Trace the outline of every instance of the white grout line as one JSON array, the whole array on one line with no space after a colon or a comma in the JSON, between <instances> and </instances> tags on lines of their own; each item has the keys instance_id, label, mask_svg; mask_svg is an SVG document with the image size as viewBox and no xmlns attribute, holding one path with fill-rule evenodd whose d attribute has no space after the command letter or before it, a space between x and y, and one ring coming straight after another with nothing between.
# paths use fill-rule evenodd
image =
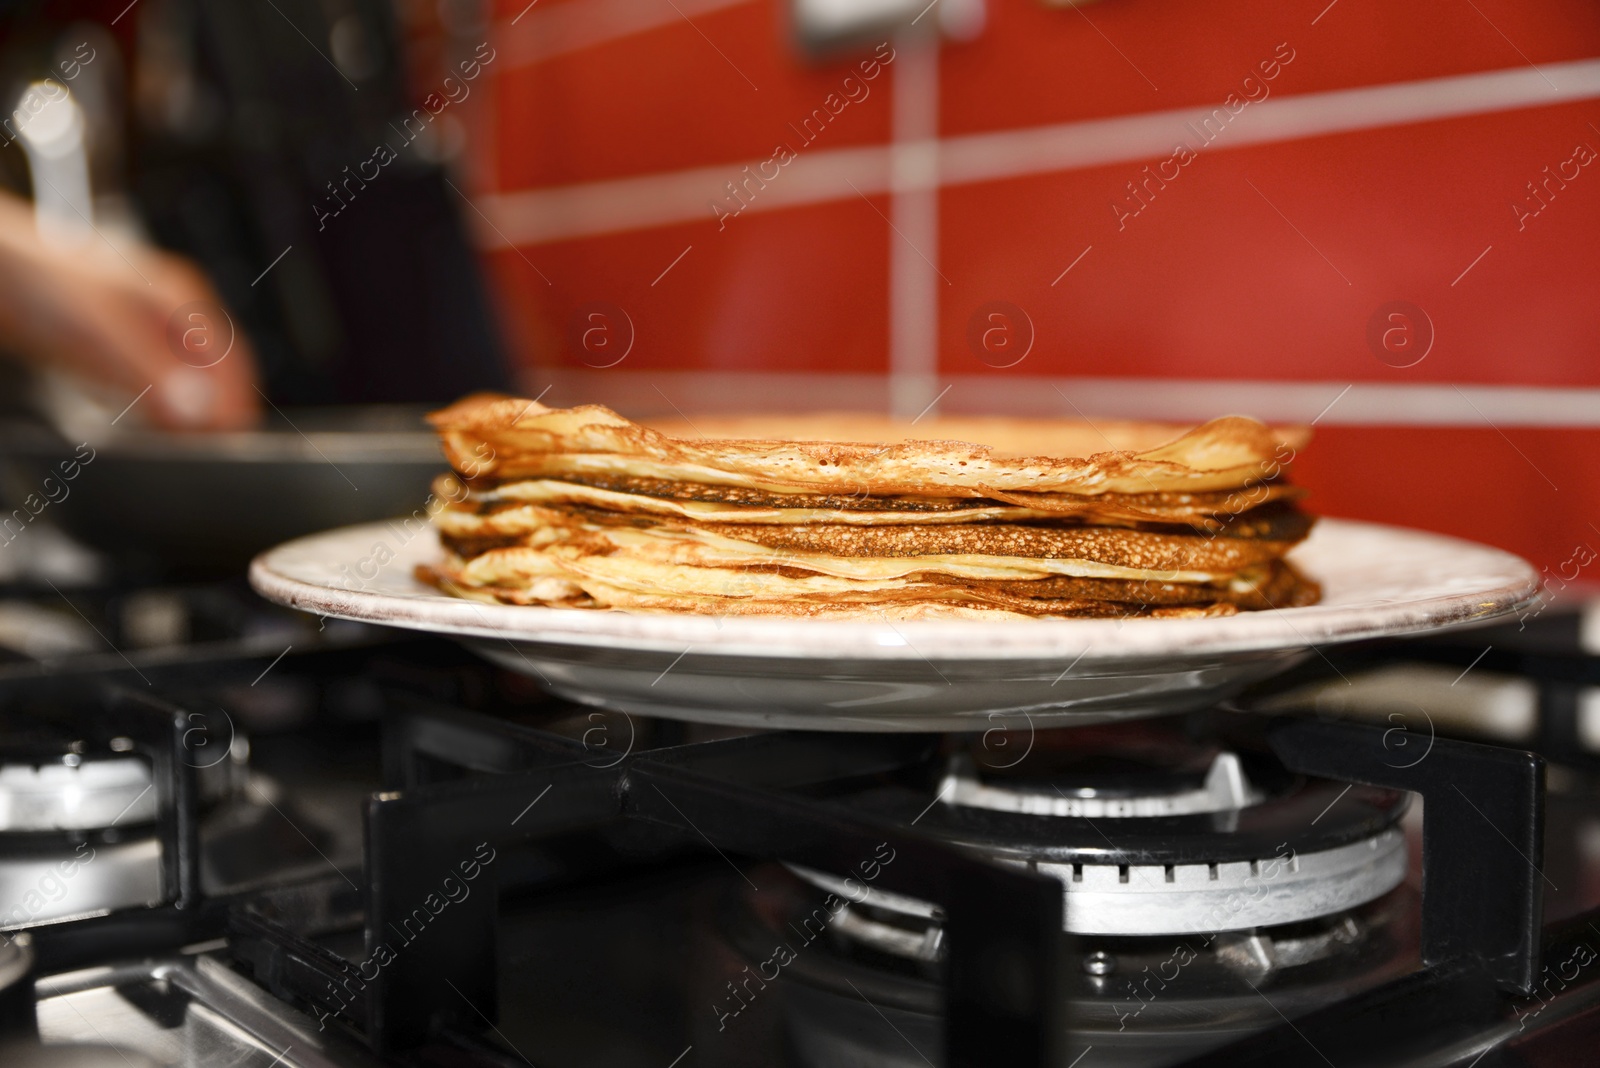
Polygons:
<instances>
[{"instance_id":1,"label":"white grout line","mask_svg":"<svg viewBox=\"0 0 1600 1068\"><path fill-rule=\"evenodd\" d=\"M1208 105L942 138L926 146L939 164L918 177L895 165L904 144L809 151L786 166L783 183L774 183L745 210L765 211L907 190L911 181L940 188L1006 180L1164 157L1179 140L1194 139L1185 125L1211 115ZM1405 82L1271 97L1241 112L1207 152L1588 100L1600 97L1600 59L1585 59L1532 70L1521 67ZM739 160L693 169L481 195L477 201L497 232L485 247L523 246L705 220L707 199L717 196L730 172L757 161ZM915 62L904 51L890 69ZM895 70L896 86L907 76L904 70ZM1552 93L1547 74L1561 91Z\"/></svg>"},{"instance_id":2,"label":"white grout line","mask_svg":"<svg viewBox=\"0 0 1600 1068\"><path fill-rule=\"evenodd\" d=\"M1328 401L1353 384L1347 380L1279 381L1222 378L1170 379L1011 375L940 375L936 383L953 385L940 407L948 414L1006 411L1019 417L1060 417L1059 388L1075 399L1081 409L1098 417L1195 422L1230 412L1247 412L1269 422L1317 422L1317 426L1398 426L1472 428L1600 428L1600 387L1461 383L1407 383L1360 381L1330 409ZM565 395L587 396L618 409L660 414L670 410L658 390L703 398L703 411L801 411L837 406L842 395L863 411L886 407L890 383L884 374L660 371L645 372L543 368L526 388L533 392L551 377ZM923 406L939 391L931 385L921 402Z\"/></svg>"},{"instance_id":3,"label":"white grout line","mask_svg":"<svg viewBox=\"0 0 1600 1068\"><path fill-rule=\"evenodd\" d=\"M896 39L896 59L891 68L892 81L891 145L888 150L889 226L901 240L890 240L888 260L890 404L892 412L905 418L929 404L938 373L939 280L949 283L939 269L939 207L938 202L939 42L909 31ZM854 191L871 206L865 191Z\"/></svg>"},{"instance_id":4,"label":"white grout line","mask_svg":"<svg viewBox=\"0 0 1600 1068\"><path fill-rule=\"evenodd\" d=\"M1310 425L1315 426L1333 407L1341 399L1352 389L1354 384L1353 383L1348 385L1314 418L1310 421Z\"/></svg>"}]
</instances>

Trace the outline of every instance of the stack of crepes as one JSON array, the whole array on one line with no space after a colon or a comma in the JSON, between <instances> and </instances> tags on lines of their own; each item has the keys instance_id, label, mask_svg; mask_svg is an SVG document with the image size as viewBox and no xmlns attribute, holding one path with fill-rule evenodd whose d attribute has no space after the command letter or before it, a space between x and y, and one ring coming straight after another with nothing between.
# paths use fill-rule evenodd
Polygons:
<instances>
[{"instance_id":1,"label":"stack of crepes","mask_svg":"<svg viewBox=\"0 0 1600 1068\"><path fill-rule=\"evenodd\" d=\"M558 409L523 399L477 394L430 416L460 482L443 475L434 518L446 555L419 575L449 593L488 601L592 609L903 620L935 618L1194 616L1312 604L1320 592L1283 558L1312 525L1281 469L1309 435L1303 428L1270 428L1252 419L1226 416L1189 431L1158 424L1007 419L924 419L913 425L867 415L707 417L643 427L600 405Z\"/></svg>"}]
</instances>

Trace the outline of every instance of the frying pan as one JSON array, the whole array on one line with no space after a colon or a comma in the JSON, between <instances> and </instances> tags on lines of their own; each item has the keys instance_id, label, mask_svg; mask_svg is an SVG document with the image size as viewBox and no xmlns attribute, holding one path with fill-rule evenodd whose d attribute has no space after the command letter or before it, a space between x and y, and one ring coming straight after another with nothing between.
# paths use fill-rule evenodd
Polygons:
<instances>
[{"instance_id":1,"label":"frying pan","mask_svg":"<svg viewBox=\"0 0 1600 1068\"><path fill-rule=\"evenodd\" d=\"M424 408L407 406L355 406L273 412L260 429L234 432L174 434L132 429L89 444L94 451L87 463L75 455L80 445L43 424L23 421L0 422L0 521L10 518L29 493L60 498L44 504L38 516L111 557L120 574L143 580L211 577L242 572L253 555L287 539L331 527L419 513L424 508L432 477L447 470L432 431L421 421ZM64 482L58 465L80 459L76 478Z\"/></svg>"}]
</instances>

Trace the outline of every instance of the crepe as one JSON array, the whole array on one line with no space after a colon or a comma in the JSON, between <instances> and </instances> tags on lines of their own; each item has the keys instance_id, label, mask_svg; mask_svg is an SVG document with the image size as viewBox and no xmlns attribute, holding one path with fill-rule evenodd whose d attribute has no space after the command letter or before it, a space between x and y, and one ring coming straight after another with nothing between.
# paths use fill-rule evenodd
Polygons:
<instances>
[{"instance_id":1,"label":"crepe","mask_svg":"<svg viewBox=\"0 0 1600 1068\"><path fill-rule=\"evenodd\" d=\"M976 444L953 437L873 443L869 437L904 437L910 428L863 416L856 423L869 440L827 440L847 437L854 417L782 418L797 433L829 431L826 439L676 437L636 424L599 405L555 409L513 398L477 394L431 416L450 464L463 474L504 480L535 477L640 477L778 492L831 492L989 498L994 491L1075 494L1194 492L1239 488L1252 478L1260 480L1281 446L1302 447L1309 433L1297 427L1277 432L1252 419L1233 416L1216 419L1170 440L1170 429L1156 424L1114 424L1105 429L1108 440L1122 439L1127 447L1090 453L1089 426L1065 421L1012 421L1004 447ZM941 424L932 420L919 433L939 433Z\"/></svg>"},{"instance_id":2,"label":"crepe","mask_svg":"<svg viewBox=\"0 0 1600 1068\"><path fill-rule=\"evenodd\" d=\"M1066 516L1101 522L1186 522L1205 529L1220 529L1216 514L1231 515L1272 500L1299 498L1301 490L1284 482L1263 484L1251 496L1235 490L1198 493L1103 494L1092 496L1029 493L999 494L991 501L957 498L791 493L783 494L657 479L623 477L598 479L579 476L567 480L527 479L483 487L473 496L476 502L494 504L516 502L550 505L566 504L624 512L677 516L711 522L792 524L826 522L878 525L889 523L957 523L988 519L1045 519Z\"/></svg>"},{"instance_id":3,"label":"crepe","mask_svg":"<svg viewBox=\"0 0 1600 1068\"><path fill-rule=\"evenodd\" d=\"M558 410L514 398L480 394L430 416L458 476L438 484L435 518L447 556L423 576L453 594L508 603L622 610L889 619L1213 615L1314 602L1318 591L1282 558L1312 527L1280 465L1308 436L1298 428L1276 430L1242 416L1219 419L1185 432L1157 424L1016 420L932 420L908 427L878 417L837 415L704 420L648 428L597 405Z\"/></svg>"}]
</instances>

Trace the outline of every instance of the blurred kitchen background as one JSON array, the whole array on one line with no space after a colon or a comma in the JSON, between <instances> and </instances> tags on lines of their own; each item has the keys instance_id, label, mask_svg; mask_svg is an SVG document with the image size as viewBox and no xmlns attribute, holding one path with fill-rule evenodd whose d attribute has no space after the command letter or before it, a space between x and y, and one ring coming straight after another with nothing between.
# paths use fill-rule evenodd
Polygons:
<instances>
[{"instance_id":1,"label":"blurred kitchen background","mask_svg":"<svg viewBox=\"0 0 1600 1068\"><path fill-rule=\"evenodd\" d=\"M1588 175L1600 137L1600 8L1571 0L1221 2L981 0L144 0L12 2L4 8L4 91L14 100L53 70L84 111L90 192L100 227L126 226L200 261L253 344L270 418L313 405L441 402L472 388L514 388L558 406L601 401L632 415L735 409L825 408L1201 419L1230 411L1317 424L1315 442L1293 466L1321 512L1445 531L1518 551L1548 573L1552 593L1587 580L1599 537L1599 179ZM15 136L1 153L9 186L27 194L30 162ZM68 82L62 65L87 47L97 57Z\"/></svg>"}]
</instances>

